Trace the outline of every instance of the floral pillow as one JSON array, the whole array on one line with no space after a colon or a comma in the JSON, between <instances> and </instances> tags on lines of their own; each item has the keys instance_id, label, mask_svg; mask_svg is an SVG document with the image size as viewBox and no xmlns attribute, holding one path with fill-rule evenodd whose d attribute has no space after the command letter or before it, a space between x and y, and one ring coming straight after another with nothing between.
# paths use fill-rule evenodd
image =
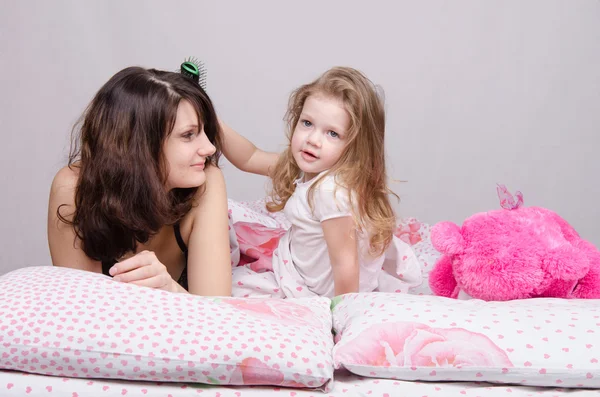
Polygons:
<instances>
[{"instance_id":1,"label":"floral pillow","mask_svg":"<svg viewBox=\"0 0 600 397\"><path fill-rule=\"evenodd\" d=\"M479 300L463 301L440 297L377 293L365 294L346 294L333 300L333 320L336 342L333 352L335 368L343 367L358 375L407 380L446 381L481 381L562 387L600 387L600 343L597 336L600 331L600 300L529 299L504 302L487 302Z\"/></svg>"},{"instance_id":2,"label":"floral pillow","mask_svg":"<svg viewBox=\"0 0 600 397\"><path fill-rule=\"evenodd\" d=\"M100 274L58 267L29 267L0 276L0 368L40 374L84 378L102 378L240 385L275 385L326 389L333 376L330 301L325 298L310 298L293 300L213 298L171 293L120 283Z\"/></svg>"},{"instance_id":3,"label":"floral pillow","mask_svg":"<svg viewBox=\"0 0 600 397\"><path fill-rule=\"evenodd\" d=\"M232 262L232 266L243 266L248 265L254 272L272 271L272 260L273 252L277 248L280 237L285 233L289 225L283 213L270 213L265 209L265 199L251 202L238 202L230 199L228 200L230 224L230 230L234 230L235 243L237 250L237 261Z\"/></svg>"}]
</instances>

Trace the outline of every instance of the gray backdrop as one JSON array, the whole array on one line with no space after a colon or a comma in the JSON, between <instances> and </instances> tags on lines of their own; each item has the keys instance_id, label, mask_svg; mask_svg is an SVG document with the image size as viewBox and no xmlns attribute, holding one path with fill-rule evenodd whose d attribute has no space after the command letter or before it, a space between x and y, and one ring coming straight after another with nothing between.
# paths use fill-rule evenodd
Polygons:
<instances>
[{"instance_id":1,"label":"gray backdrop","mask_svg":"<svg viewBox=\"0 0 600 397\"><path fill-rule=\"evenodd\" d=\"M205 61L208 71L208 90L221 117L264 149L279 150L284 142L283 116L290 91L335 65L349 65L362 70L385 90L387 114L387 152L390 177L408 182L391 185L403 198L397 209L401 216L414 216L431 223L449 219L459 223L475 212L500 208L494 187L497 182L524 193L526 205L546 206L564 216L585 238L600 246L599 133L600 119L600 1L594 0L336 1L175 1L169 4L164 1L0 1L0 119L3 141L0 147L1 216L0 274L24 266L50 264L46 235L47 199L52 176L66 161L71 128L96 91L112 75L125 66L136 65L176 70L183 59L192 54ZM228 164L223 165L230 197L241 201L263 197L266 179L241 173Z\"/></svg>"}]
</instances>

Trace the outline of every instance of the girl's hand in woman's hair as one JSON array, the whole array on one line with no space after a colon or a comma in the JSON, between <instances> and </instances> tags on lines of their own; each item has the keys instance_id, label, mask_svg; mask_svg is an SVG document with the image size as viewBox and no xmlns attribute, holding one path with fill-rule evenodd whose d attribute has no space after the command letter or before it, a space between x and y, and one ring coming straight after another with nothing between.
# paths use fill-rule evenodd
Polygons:
<instances>
[{"instance_id":1,"label":"girl's hand in woman's hair","mask_svg":"<svg viewBox=\"0 0 600 397\"><path fill-rule=\"evenodd\" d=\"M131 257L115 264L108 272L112 275L115 281L118 281L172 292L176 292L175 282L168 272L166 267L159 261L154 252L148 251L143 251Z\"/></svg>"}]
</instances>

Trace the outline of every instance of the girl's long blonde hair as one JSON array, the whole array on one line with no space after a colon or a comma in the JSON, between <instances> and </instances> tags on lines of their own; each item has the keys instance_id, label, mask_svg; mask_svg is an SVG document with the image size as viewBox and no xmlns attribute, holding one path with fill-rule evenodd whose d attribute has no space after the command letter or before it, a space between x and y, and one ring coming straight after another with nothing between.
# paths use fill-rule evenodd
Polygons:
<instances>
[{"instance_id":1,"label":"girl's long blonde hair","mask_svg":"<svg viewBox=\"0 0 600 397\"><path fill-rule=\"evenodd\" d=\"M311 209L314 190L325 175L335 173L337 180L347 188L354 218L359 231L367 231L370 236L370 250L372 254L383 254L391 242L395 223L395 215L388 196L393 193L387 186L384 145L385 125L385 114L382 96L375 85L362 73L354 69L346 67L333 67L314 81L298 88L291 94L286 115L288 144L271 174L272 182L271 201L267 203L267 209L272 212L281 211L295 190L295 180L300 177L301 171L294 159L291 149L291 138L300 117L305 102L310 95L322 94L342 101L350 118L350 125L347 145L337 164L311 186L308 193Z\"/></svg>"}]
</instances>

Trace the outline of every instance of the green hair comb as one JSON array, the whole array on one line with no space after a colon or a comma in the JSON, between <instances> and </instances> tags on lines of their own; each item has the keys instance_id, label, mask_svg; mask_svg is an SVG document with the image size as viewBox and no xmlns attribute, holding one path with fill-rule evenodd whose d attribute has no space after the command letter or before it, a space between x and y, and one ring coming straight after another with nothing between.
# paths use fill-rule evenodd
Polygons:
<instances>
[{"instance_id":1,"label":"green hair comb","mask_svg":"<svg viewBox=\"0 0 600 397\"><path fill-rule=\"evenodd\" d=\"M180 70L182 74L193 79L197 83L201 86L203 90L206 90L206 71L203 63L197 60L196 58L190 57L184 61L181 65Z\"/></svg>"}]
</instances>

